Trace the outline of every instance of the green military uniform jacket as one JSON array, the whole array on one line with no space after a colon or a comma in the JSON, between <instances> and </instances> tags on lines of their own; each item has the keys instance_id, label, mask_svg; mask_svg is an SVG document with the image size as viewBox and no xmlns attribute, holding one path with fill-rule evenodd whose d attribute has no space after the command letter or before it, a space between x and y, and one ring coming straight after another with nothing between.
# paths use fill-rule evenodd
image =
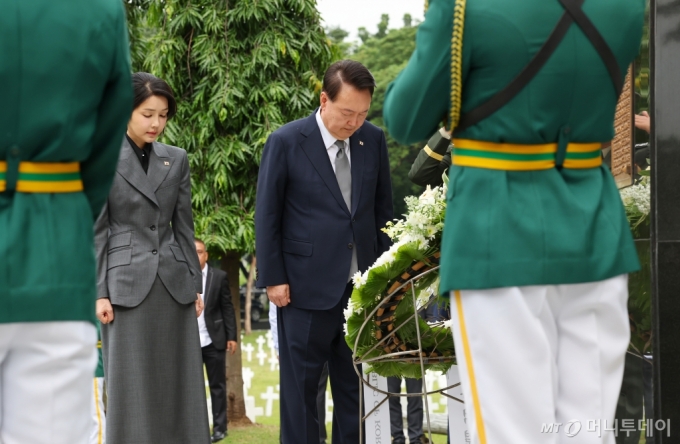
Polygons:
<instances>
[{"instance_id":1,"label":"green military uniform jacket","mask_svg":"<svg viewBox=\"0 0 680 444\"><path fill-rule=\"evenodd\" d=\"M65 2L46 0L0 0L0 161L6 161L8 190L0 193L0 322L93 320L96 295L93 224L107 198L115 170L126 123L132 110L132 93L127 35L124 8L120 0L80 0ZM29 193L12 191L20 161L43 162L79 162L84 191L68 193Z\"/></svg>"},{"instance_id":2,"label":"green military uniform jacket","mask_svg":"<svg viewBox=\"0 0 680 444\"><path fill-rule=\"evenodd\" d=\"M442 243L441 292L514 286L564 284L596 281L636 270L639 266L629 227L614 180L605 166L587 169L554 168L535 171L508 171L452 165L450 169L446 220ZM613 138L613 122L617 96L605 65L593 46L576 24L572 24L561 44L531 82L503 108L453 137L457 139L519 144L541 144L558 142L605 143ZM525 0L521 2L502 0L468 0L464 24L462 66L462 115L484 102L511 82L543 44L565 11L557 0ZM392 136L404 144L424 139L434 132L450 108L451 70L450 66L454 0L431 0L425 19L418 29L415 50L406 68L388 88L384 106L384 120ZM585 0L583 9L612 49L623 76L640 48L645 0Z\"/></svg>"}]
</instances>

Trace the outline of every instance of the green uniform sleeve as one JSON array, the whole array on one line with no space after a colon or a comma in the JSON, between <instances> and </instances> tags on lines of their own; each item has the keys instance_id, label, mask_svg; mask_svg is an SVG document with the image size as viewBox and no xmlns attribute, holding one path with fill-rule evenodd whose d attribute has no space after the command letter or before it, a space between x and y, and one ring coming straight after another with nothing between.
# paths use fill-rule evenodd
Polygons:
<instances>
[{"instance_id":1,"label":"green uniform sleeve","mask_svg":"<svg viewBox=\"0 0 680 444\"><path fill-rule=\"evenodd\" d=\"M121 2L113 30L114 35L106 37L115 47L109 70L109 79L101 98L92 142L93 146L92 153L87 160L81 163L81 175L84 186L84 191L89 201L94 221L97 218L107 198L116 168L120 149L132 108L132 89L128 39L123 5Z\"/></svg>"},{"instance_id":2,"label":"green uniform sleeve","mask_svg":"<svg viewBox=\"0 0 680 444\"><path fill-rule=\"evenodd\" d=\"M429 185L433 187L441 185L443 182L442 176L451 164L450 146L450 140L442 135L441 131L437 131L429 140L427 144L419 153L411 168L408 177L414 183L421 186L425 186Z\"/></svg>"},{"instance_id":3,"label":"green uniform sleeve","mask_svg":"<svg viewBox=\"0 0 680 444\"><path fill-rule=\"evenodd\" d=\"M387 89L383 112L384 120L391 136L403 144L411 144L425 139L436 130L448 113L450 105L450 86L451 82L450 65L450 45L453 28L453 8L454 0L431 0L423 23L419 25L416 37L416 48L406 67Z\"/></svg>"}]
</instances>

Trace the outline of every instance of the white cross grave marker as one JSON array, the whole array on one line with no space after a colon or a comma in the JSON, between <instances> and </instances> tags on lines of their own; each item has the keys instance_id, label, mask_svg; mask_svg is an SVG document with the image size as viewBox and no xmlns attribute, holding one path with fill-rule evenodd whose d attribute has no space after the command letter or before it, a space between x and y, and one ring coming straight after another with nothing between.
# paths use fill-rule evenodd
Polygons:
<instances>
[{"instance_id":1,"label":"white cross grave marker","mask_svg":"<svg viewBox=\"0 0 680 444\"><path fill-rule=\"evenodd\" d=\"M244 386L246 390L250 389L251 385L252 378L253 378L255 374L251 368L247 367L243 367L242 372L242 377L244 382Z\"/></svg>"},{"instance_id":2,"label":"white cross grave marker","mask_svg":"<svg viewBox=\"0 0 680 444\"><path fill-rule=\"evenodd\" d=\"M270 365L270 371L273 372L277 370L279 365L279 360L274 351L272 349L272 353L268 361Z\"/></svg>"},{"instance_id":3,"label":"white cross grave marker","mask_svg":"<svg viewBox=\"0 0 680 444\"><path fill-rule=\"evenodd\" d=\"M263 345L268 341L262 336L258 336L257 340L256 338L256 342L258 345L258 351L262 351L263 349Z\"/></svg>"},{"instance_id":4,"label":"white cross grave marker","mask_svg":"<svg viewBox=\"0 0 680 444\"><path fill-rule=\"evenodd\" d=\"M262 366L263 366L267 357L267 353L263 350L261 346L260 345L260 349L257 353L256 356L259 361L259 365Z\"/></svg>"},{"instance_id":5,"label":"white cross grave marker","mask_svg":"<svg viewBox=\"0 0 680 444\"><path fill-rule=\"evenodd\" d=\"M254 423L256 422L256 416L263 416L263 407L256 407L255 402L255 398L252 396L245 396L246 416Z\"/></svg>"},{"instance_id":6,"label":"white cross grave marker","mask_svg":"<svg viewBox=\"0 0 680 444\"><path fill-rule=\"evenodd\" d=\"M272 416L272 411L273 401L280 399L279 394L275 393L273 386L268 386L265 393L263 393L259 396L266 401L265 416L270 417Z\"/></svg>"},{"instance_id":7,"label":"white cross grave marker","mask_svg":"<svg viewBox=\"0 0 680 444\"><path fill-rule=\"evenodd\" d=\"M252 352L254 351L254 347L253 346L251 343L247 343L246 345L242 346L242 349L245 353L246 351L246 358L249 363L252 359Z\"/></svg>"}]
</instances>

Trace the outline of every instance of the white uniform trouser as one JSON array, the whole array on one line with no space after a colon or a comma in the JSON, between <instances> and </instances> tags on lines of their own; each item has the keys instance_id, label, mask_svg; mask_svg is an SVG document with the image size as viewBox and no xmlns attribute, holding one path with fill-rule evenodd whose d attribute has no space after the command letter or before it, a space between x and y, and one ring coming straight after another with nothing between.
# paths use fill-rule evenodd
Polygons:
<instances>
[{"instance_id":1,"label":"white uniform trouser","mask_svg":"<svg viewBox=\"0 0 680 444\"><path fill-rule=\"evenodd\" d=\"M623 374L625 356L630 336L627 306L627 275L598 282L568 285L515 287L484 290L467 290L451 292L451 311L453 335L467 414L467 424L472 444L554 444L615 443L614 433L603 429L612 427ZM569 437L562 426L558 432L545 430L543 424L567 423L573 420L580 421L581 429L577 436ZM573 425L568 431L574 432L579 426Z\"/></svg>"},{"instance_id":2,"label":"white uniform trouser","mask_svg":"<svg viewBox=\"0 0 680 444\"><path fill-rule=\"evenodd\" d=\"M97 335L95 327L91 322L45 322L0 324L0 444L86 444L90 433L90 406L93 393L93 379L97 358Z\"/></svg>"},{"instance_id":3,"label":"white uniform trouser","mask_svg":"<svg viewBox=\"0 0 680 444\"><path fill-rule=\"evenodd\" d=\"M94 392L91 404L91 430L89 444L105 444L106 426L106 419L103 400L104 378L99 377L93 379L93 386Z\"/></svg>"}]
</instances>

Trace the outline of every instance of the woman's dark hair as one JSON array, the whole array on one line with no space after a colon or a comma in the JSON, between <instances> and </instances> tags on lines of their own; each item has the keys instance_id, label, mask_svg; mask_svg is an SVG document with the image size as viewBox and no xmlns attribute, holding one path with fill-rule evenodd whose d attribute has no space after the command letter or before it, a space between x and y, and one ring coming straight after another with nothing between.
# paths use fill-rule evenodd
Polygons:
<instances>
[{"instance_id":1,"label":"woman's dark hair","mask_svg":"<svg viewBox=\"0 0 680 444\"><path fill-rule=\"evenodd\" d=\"M134 95L133 109L135 109L151 96L157 96L166 97L168 104L168 119L172 118L176 113L177 107L173 92L169 85L163 80L151 74L143 72L137 72L132 75L132 80Z\"/></svg>"},{"instance_id":2,"label":"woman's dark hair","mask_svg":"<svg viewBox=\"0 0 680 444\"><path fill-rule=\"evenodd\" d=\"M325 73L323 81L322 91L326 92L330 100L333 102L341 89L343 83L350 85L360 91L368 90L372 96L376 85L375 80L371 73L365 66L358 62L350 60L342 60L332 64Z\"/></svg>"}]
</instances>

